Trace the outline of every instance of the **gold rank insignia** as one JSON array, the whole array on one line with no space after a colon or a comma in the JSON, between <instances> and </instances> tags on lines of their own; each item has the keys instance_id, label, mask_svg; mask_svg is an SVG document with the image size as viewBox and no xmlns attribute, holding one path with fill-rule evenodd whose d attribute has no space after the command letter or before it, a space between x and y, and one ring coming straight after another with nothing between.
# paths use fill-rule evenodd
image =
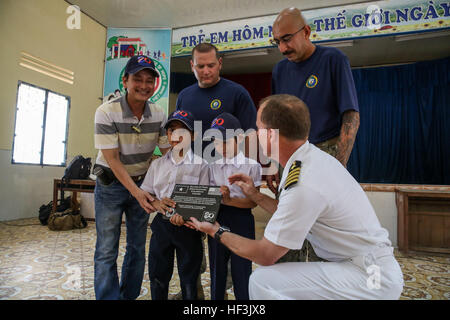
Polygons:
<instances>
[{"instance_id":1,"label":"gold rank insignia","mask_svg":"<svg viewBox=\"0 0 450 320\"><path fill-rule=\"evenodd\" d=\"M301 168L301 161L296 160L296 161L293 162L289 169L289 170L285 183L284 188L285 190L294 185L299 181Z\"/></svg>"}]
</instances>

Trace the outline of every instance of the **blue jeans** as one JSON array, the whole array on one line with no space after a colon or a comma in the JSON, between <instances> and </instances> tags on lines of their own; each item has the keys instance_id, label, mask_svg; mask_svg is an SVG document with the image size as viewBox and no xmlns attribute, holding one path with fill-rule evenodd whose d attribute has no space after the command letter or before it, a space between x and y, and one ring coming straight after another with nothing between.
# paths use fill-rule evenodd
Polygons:
<instances>
[{"instance_id":1,"label":"blue jeans","mask_svg":"<svg viewBox=\"0 0 450 320\"><path fill-rule=\"evenodd\" d=\"M94 259L95 266L94 285L97 300L134 300L139 296L145 268L145 250L147 229L149 216L141 207L137 201L123 185L118 180L107 186L97 180L95 191L95 213L97 237ZM126 251L123 263L120 284L118 278L117 265L118 249L121 230L122 215L125 211L126 218L127 239Z\"/></svg>"}]
</instances>

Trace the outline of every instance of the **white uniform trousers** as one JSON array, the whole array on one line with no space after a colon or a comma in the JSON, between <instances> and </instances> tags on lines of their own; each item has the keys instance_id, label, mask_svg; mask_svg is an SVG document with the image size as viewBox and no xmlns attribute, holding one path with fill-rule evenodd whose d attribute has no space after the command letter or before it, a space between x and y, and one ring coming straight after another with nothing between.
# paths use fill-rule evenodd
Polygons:
<instances>
[{"instance_id":1,"label":"white uniform trousers","mask_svg":"<svg viewBox=\"0 0 450 320\"><path fill-rule=\"evenodd\" d=\"M281 263L264 267L259 267L251 274L249 286L249 295L251 300L315 300L330 299L334 300L353 299L378 299L385 300L398 299L403 289L403 277L401 269L393 255L376 258L376 263L367 269L351 261L337 262L295 262Z\"/></svg>"}]
</instances>

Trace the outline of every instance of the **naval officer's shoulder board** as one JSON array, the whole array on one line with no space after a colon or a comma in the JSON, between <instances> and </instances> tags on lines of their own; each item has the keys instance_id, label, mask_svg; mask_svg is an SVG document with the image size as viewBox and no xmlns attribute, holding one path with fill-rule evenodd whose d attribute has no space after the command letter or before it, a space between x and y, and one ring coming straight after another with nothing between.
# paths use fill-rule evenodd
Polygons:
<instances>
[{"instance_id":1,"label":"naval officer's shoulder board","mask_svg":"<svg viewBox=\"0 0 450 320\"><path fill-rule=\"evenodd\" d=\"M301 161L297 160L295 160L291 165L285 182L284 189L285 190L286 190L293 186L297 184L300 178L301 165L302 165Z\"/></svg>"}]
</instances>

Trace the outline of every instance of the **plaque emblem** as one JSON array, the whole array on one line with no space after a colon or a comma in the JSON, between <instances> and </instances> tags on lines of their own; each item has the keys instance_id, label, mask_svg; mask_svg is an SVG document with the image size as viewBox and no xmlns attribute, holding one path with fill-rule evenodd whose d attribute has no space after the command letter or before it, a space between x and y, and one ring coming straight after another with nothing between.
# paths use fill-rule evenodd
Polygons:
<instances>
[{"instance_id":1,"label":"plaque emblem","mask_svg":"<svg viewBox=\"0 0 450 320\"><path fill-rule=\"evenodd\" d=\"M213 220L214 218L214 213L213 213L206 211L203 216L204 220L209 221Z\"/></svg>"}]
</instances>

